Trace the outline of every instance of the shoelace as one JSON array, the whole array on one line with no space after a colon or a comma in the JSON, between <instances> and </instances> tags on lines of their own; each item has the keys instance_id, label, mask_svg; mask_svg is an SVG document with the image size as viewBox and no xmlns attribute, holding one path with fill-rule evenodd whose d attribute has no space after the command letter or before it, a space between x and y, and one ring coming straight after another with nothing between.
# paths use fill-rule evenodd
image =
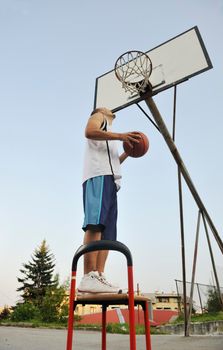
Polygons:
<instances>
[{"instance_id":1,"label":"shoelace","mask_svg":"<svg viewBox=\"0 0 223 350\"><path fill-rule=\"evenodd\" d=\"M106 285L112 288L113 287L112 284L109 283L104 276L98 275L100 276L95 275L91 275L91 278L95 278L105 285Z\"/></svg>"},{"instance_id":2,"label":"shoelace","mask_svg":"<svg viewBox=\"0 0 223 350\"><path fill-rule=\"evenodd\" d=\"M106 280L106 278L102 276L96 276L97 279L104 284L110 287L114 287Z\"/></svg>"}]
</instances>

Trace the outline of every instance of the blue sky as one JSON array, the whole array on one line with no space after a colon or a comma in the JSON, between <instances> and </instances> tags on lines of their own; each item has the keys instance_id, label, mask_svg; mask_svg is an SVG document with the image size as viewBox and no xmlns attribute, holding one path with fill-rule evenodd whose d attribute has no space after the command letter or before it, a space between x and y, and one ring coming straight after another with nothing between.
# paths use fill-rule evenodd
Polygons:
<instances>
[{"instance_id":1,"label":"blue sky","mask_svg":"<svg viewBox=\"0 0 223 350\"><path fill-rule=\"evenodd\" d=\"M127 50L136 49L146 51L197 25L200 31L214 68L178 86L177 104L176 144L193 181L222 239L223 224L222 219L223 178L222 157L222 120L223 2L219 0L176 1L114 0L109 2L100 0L76 2L69 0L0 0L0 28L1 42L0 69L0 231L1 238L0 271L0 306L13 304L17 299L17 279L22 263L27 262L35 248L45 239L56 258L56 269L62 281L69 277L73 254L82 242L83 235L81 229L83 219L82 200L82 163L84 148L84 127L93 107L95 78L113 68L116 58ZM117 113L114 129L119 132L138 130L145 132L150 140L150 149L147 155L139 159L128 159L123 165L123 179L119 202L118 239L131 249L134 262L134 278L144 292L176 290L174 279L182 279L177 174L176 165L162 137L135 105ZM183 182L185 218L185 234L187 273L187 280L191 280L191 269L196 228L197 208L187 187ZM211 265L204 230L201 228L196 281L202 283L210 283L212 279ZM126 288L126 262L120 254L111 252L106 271L109 279ZM172 126L173 91L169 90L158 95L154 99L169 130ZM222 283L223 265L222 254L210 232L216 263ZM78 265L78 280L82 273L82 260ZM147 107L142 103L143 107L149 112Z\"/></svg>"}]
</instances>

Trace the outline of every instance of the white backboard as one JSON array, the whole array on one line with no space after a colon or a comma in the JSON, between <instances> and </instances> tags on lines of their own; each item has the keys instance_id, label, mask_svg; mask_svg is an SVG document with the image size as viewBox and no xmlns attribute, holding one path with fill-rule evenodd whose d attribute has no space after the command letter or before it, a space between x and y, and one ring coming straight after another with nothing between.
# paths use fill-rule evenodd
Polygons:
<instances>
[{"instance_id":1,"label":"white backboard","mask_svg":"<svg viewBox=\"0 0 223 350\"><path fill-rule=\"evenodd\" d=\"M152 96L160 92L184 81L213 67L209 57L197 26L196 26L147 52L152 62L153 69L149 80L152 86ZM142 97L138 94L134 94L132 95L124 90L121 83L117 78L113 70L106 73L96 79L95 94L94 108L101 107L106 107L115 112L132 104L141 101Z\"/></svg>"}]
</instances>

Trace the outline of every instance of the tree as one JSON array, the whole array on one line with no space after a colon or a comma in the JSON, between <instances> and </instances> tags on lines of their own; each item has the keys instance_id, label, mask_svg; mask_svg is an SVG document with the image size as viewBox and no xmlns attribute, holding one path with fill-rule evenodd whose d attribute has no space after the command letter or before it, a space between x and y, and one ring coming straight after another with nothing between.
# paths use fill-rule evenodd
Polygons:
<instances>
[{"instance_id":1,"label":"tree","mask_svg":"<svg viewBox=\"0 0 223 350\"><path fill-rule=\"evenodd\" d=\"M6 306L5 305L3 309L0 313L0 321L3 320L5 320L9 318L10 314L10 309Z\"/></svg>"},{"instance_id":2,"label":"tree","mask_svg":"<svg viewBox=\"0 0 223 350\"><path fill-rule=\"evenodd\" d=\"M19 271L25 276L22 278L17 278L18 282L23 284L16 290L23 293L21 295L25 303L27 301L32 303L36 305L41 305L42 301L46 294L47 288L55 286L58 284L58 279L53 278L53 274L55 265L54 261L55 261L53 254L50 252L49 248L46 243L44 239L39 248L35 249L33 256L31 256L31 261L23 264L23 268Z\"/></svg>"},{"instance_id":3,"label":"tree","mask_svg":"<svg viewBox=\"0 0 223 350\"><path fill-rule=\"evenodd\" d=\"M59 286L55 287L49 287L46 292L46 294L43 299L42 303L40 307L40 312L42 321L47 322L49 322L60 321L62 317L68 315L68 303L66 302L68 297L66 293L66 290L64 286Z\"/></svg>"},{"instance_id":4,"label":"tree","mask_svg":"<svg viewBox=\"0 0 223 350\"><path fill-rule=\"evenodd\" d=\"M207 308L208 312L217 312L222 310L222 305L220 299L220 297L218 291L214 288L210 288L208 291Z\"/></svg>"},{"instance_id":5,"label":"tree","mask_svg":"<svg viewBox=\"0 0 223 350\"><path fill-rule=\"evenodd\" d=\"M17 304L14 308L13 306L13 311L11 315L11 320L14 321L19 322L30 321L35 319L39 319L40 315L40 313L38 307L34 305L34 304L27 301L23 303L17 303Z\"/></svg>"}]
</instances>

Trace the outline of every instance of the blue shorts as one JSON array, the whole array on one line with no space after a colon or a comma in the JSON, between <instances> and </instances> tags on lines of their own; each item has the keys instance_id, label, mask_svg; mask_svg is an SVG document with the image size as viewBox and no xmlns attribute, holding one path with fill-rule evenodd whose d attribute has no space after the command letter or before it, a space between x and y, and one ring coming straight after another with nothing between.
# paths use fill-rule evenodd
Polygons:
<instances>
[{"instance_id":1,"label":"blue shorts","mask_svg":"<svg viewBox=\"0 0 223 350\"><path fill-rule=\"evenodd\" d=\"M102 233L101 239L112 240L116 240L117 234L117 230L116 226L117 222L117 189L112 175L105 175L92 178L84 182L83 187L83 197L84 211L85 215L83 227L82 227L84 231L89 230Z\"/></svg>"}]
</instances>

